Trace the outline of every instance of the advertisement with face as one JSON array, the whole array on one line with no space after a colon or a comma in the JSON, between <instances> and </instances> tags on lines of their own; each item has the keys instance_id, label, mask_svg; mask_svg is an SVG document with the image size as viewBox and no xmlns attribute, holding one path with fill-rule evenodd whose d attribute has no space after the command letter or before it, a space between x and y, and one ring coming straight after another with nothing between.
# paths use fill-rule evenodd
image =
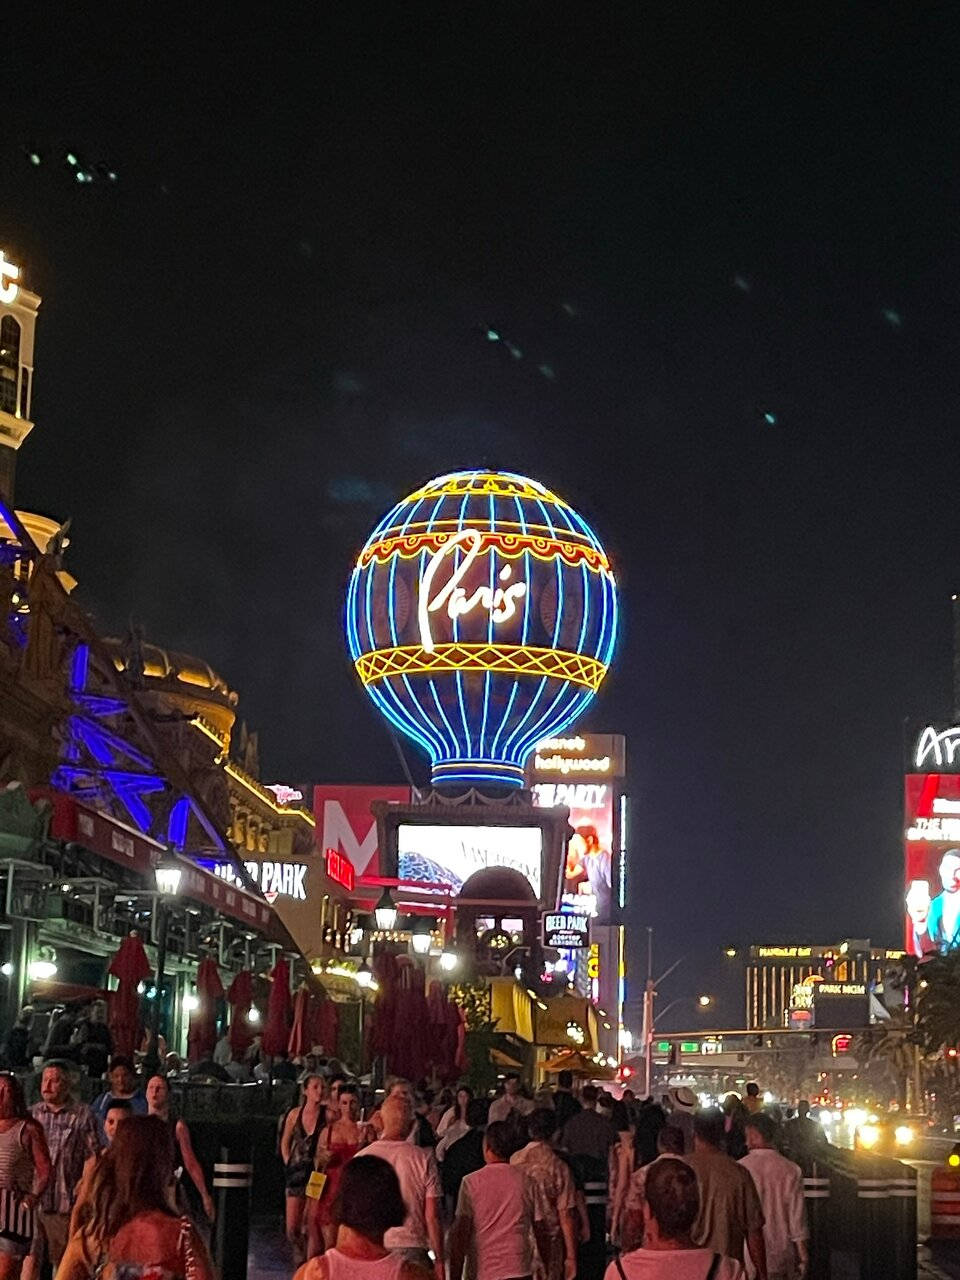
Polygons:
<instances>
[{"instance_id":1,"label":"advertisement with face","mask_svg":"<svg viewBox=\"0 0 960 1280\"><path fill-rule=\"evenodd\" d=\"M945 951L960 945L960 774L908 774L905 780L905 949L912 955L919 956L932 951Z\"/></svg>"},{"instance_id":2,"label":"advertisement with face","mask_svg":"<svg viewBox=\"0 0 960 1280\"><path fill-rule=\"evenodd\" d=\"M528 880L536 896L540 898L543 839L540 827L403 824L398 827L398 878L448 885L457 893L474 873L494 866L516 870Z\"/></svg>"}]
</instances>

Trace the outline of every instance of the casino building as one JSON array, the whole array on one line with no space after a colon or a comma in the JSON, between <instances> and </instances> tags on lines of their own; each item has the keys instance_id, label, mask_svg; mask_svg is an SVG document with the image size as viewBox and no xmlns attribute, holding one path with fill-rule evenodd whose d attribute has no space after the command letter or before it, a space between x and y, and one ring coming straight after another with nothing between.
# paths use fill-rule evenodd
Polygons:
<instances>
[{"instance_id":1,"label":"casino building","mask_svg":"<svg viewBox=\"0 0 960 1280\"><path fill-rule=\"evenodd\" d=\"M745 977L746 993L745 1029L754 1030L813 1029L817 1026L846 1030L868 1025L870 1018L869 994L875 985L882 984L888 968L902 958L904 952L872 947L869 940L847 940L833 945L807 945L803 944L757 945L750 948Z\"/></svg>"},{"instance_id":2,"label":"casino building","mask_svg":"<svg viewBox=\"0 0 960 1280\"><path fill-rule=\"evenodd\" d=\"M0 817L0 1032L28 1002L42 1015L56 1003L87 1000L114 985L106 966L128 932L140 933L151 965L157 965L159 892L153 869L160 860L180 861L180 893L169 901L161 1023L171 1047L183 1050L199 960L213 958L225 989L242 969L253 974L255 1001L264 1002L265 976L280 956L288 958L293 986L305 980L317 999L324 994L313 972L342 956L350 920L347 888L316 854L314 815L259 782L255 738L236 728L237 695L203 659L150 644L135 630L116 638L101 636L77 600L76 583L63 564L69 541L59 521L14 507L16 456L31 431L35 328L41 299L26 287L23 269L0 254ZM302 886L307 872L273 871L267 894L246 863L305 864L328 923L309 957L273 906L286 883Z\"/></svg>"}]
</instances>

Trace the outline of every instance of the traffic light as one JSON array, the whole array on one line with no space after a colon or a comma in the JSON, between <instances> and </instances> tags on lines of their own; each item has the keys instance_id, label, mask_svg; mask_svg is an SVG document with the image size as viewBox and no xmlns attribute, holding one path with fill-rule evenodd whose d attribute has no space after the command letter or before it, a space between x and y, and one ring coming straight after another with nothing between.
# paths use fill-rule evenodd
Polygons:
<instances>
[{"instance_id":1,"label":"traffic light","mask_svg":"<svg viewBox=\"0 0 960 1280\"><path fill-rule=\"evenodd\" d=\"M960 1169L960 1143L956 1143L952 1148L947 1157L947 1165L952 1169Z\"/></svg>"}]
</instances>

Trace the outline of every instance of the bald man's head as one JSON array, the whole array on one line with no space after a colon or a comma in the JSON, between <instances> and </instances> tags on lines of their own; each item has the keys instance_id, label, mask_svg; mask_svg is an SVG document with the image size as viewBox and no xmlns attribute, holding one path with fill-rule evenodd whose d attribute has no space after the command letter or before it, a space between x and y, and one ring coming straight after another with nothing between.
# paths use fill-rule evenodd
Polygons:
<instances>
[{"instance_id":1,"label":"bald man's head","mask_svg":"<svg viewBox=\"0 0 960 1280\"><path fill-rule=\"evenodd\" d=\"M395 1094L386 1099L381 1108L381 1117L383 1124L383 1138L397 1140L404 1140L408 1135L412 1126L414 1117L413 1105L409 1098L401 1094Z\"/></svg>"}]
</instances>

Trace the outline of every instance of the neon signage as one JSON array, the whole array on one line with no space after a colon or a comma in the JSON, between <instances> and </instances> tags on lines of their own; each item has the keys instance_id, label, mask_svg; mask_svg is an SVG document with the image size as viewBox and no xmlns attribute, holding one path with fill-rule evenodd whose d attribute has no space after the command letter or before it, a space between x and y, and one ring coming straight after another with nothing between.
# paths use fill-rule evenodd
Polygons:
<instances>
[{"instance_id":1,"label":"neon signage","mask_svg":"<svg viewBox=\"0 0 960 1280\"><path fill-rule=\"evenodd\" d=\"M960 726L955 726L940 730L934 725L928 725L922 731L917 742L914 761L917 771L926 768L933 770L960 766Z\"/></svg>"},{"instance_id":2,"label":"neon signage","mask_svg":"<svg viewBox=\"0 0 960 1280\"><path fill-rule=\"evenodd\" d=\"M306 901L305 877L308 868L307 864L270 861L259 862L247 861L244 864L249 875L259 886L267 901L273 903L278 896L290 897L300 901ZM230 883L240 886L241 883L230 864L217 863L213 867L214 874Z\"/></svg>"},{"instance_id":3,"label":"neon signage","mask_svg":"<svg viewBox=\"0 0 960 1280\"><path fill-rule=\"evenodd\" d=\"M592 529L566 502L537 482L509 472L463 471L437 477L395 505L372 531L356 562L348 587L345 622L348 647L362 685L382 714L430 757L434 783L524 785L524 763L535 747L570 725L592 700L609 667L617 635L617 587L607 556Z\"/></svg>"},{"instance_id":4,"label":"neon signage","mask_svg":"<svg viewBox=\"0 0 960 1280\"><path fill-rule=\"evenodd\" d=\"M19 285L20 267L8 262L5 258L4 251L0 250L0 303L10 305L16 300L19 292Z\"/></svg>"},{"instance_id":5,"label":"neon signage","mask_svg":"<svg viewBox=\"0 0 960 1280\"><path fill-rule=\"evenodd\" d=\"M349 858L344 855L334 848L330 847L325 850L326 868L328 877L345 888L348 892L352 892L355 886L355 869Z\"/></svg>"},{"instance_id":6,"label":"neon signage","mask_svg":"<svg viewBox=\"0 0 960 1280\"><path fill-rule=\"evenodd\" d=\"M266 789L272 792L276 798L277 804L283 807L288 807L294 805L299 805L303 800L303 792L283 784L267 784Z\"/></svg>"}]
</instances>

